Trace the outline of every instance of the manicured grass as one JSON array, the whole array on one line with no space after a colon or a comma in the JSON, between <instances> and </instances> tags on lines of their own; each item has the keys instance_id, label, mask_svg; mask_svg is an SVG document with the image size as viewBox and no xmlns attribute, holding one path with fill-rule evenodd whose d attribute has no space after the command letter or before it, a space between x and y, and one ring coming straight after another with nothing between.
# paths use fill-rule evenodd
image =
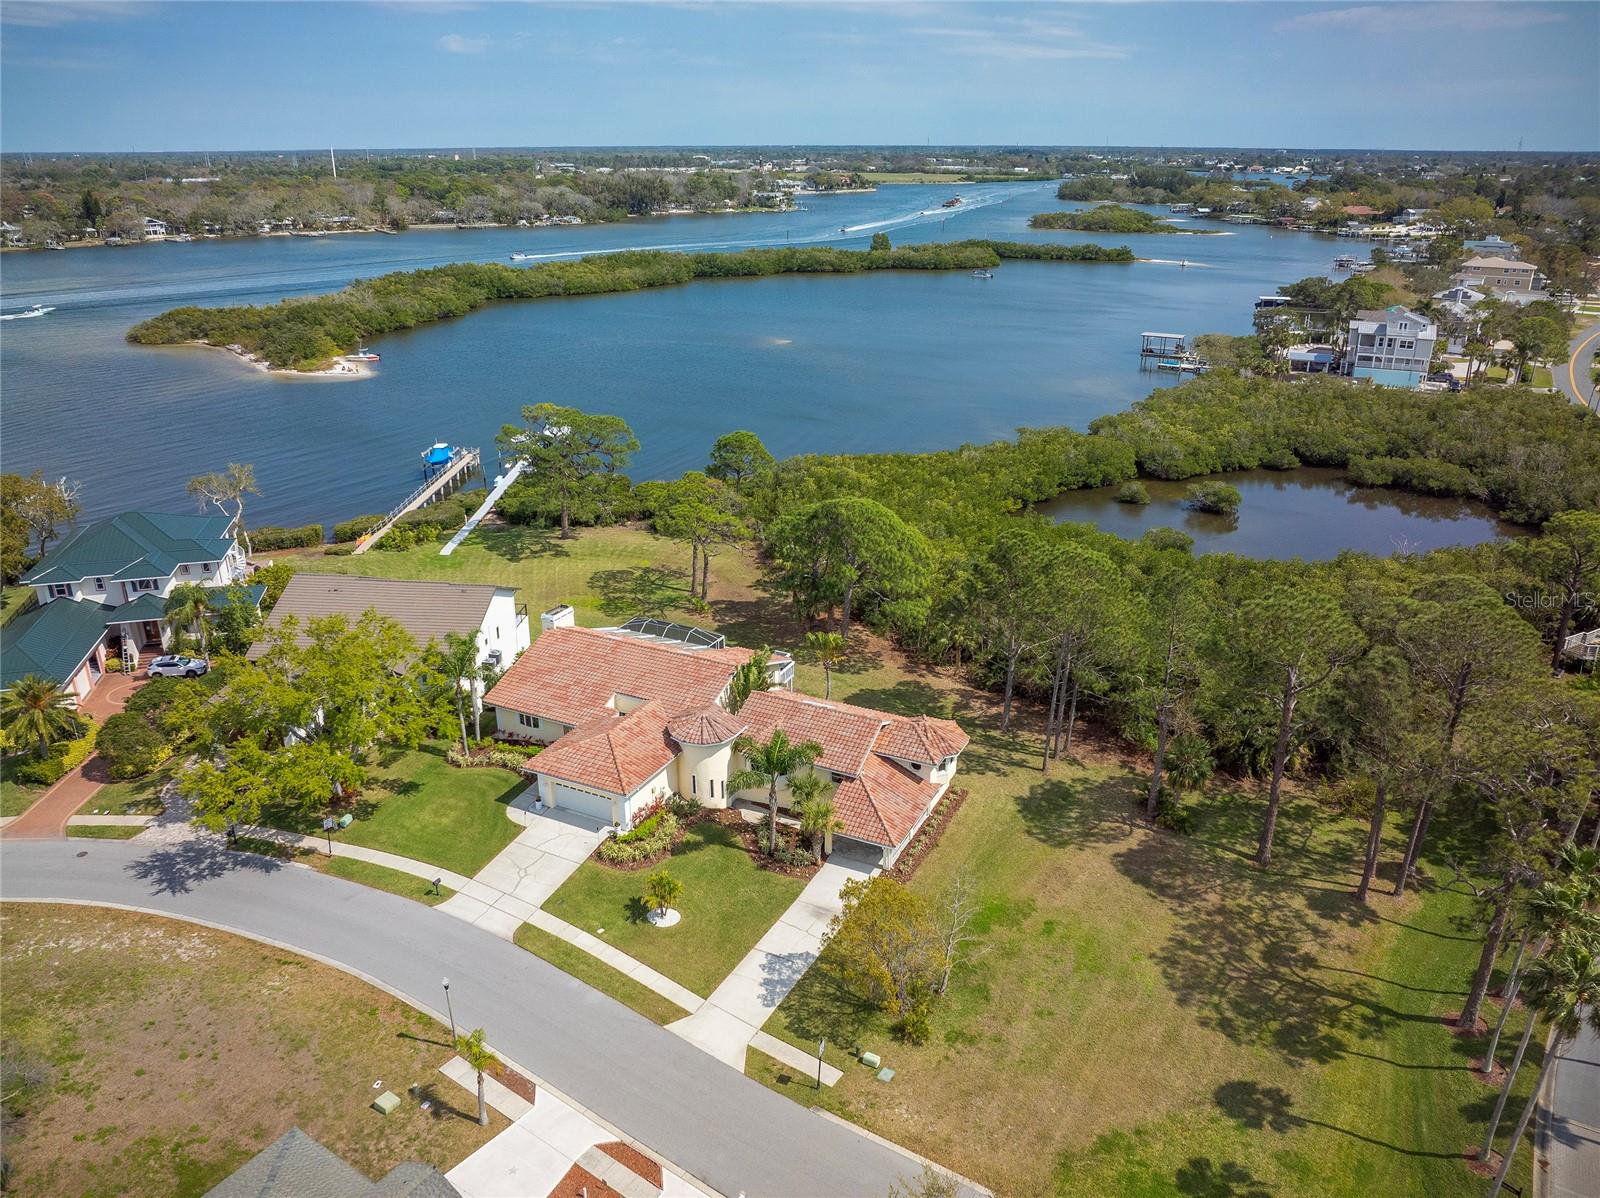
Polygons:
<instances>
[{"instance_id":1,"label":"manicured grass","mask_svg":"<svg viewBox=\"0 0 1600 1198\"><path fill-rule=\"evenodd\" d=\"M435 544L398 552L377 550L358 557L314 554L289 557L297 570L413 579L495 583L519 588L519 599L528 605L537 635L537 613L563 602L573 603L580 624L601 625L641 613L692 616L688 593L689 548L633 526L576 530L573 539L563 542L554 531L507 527L476 531L451 557L441 557ZM750 559L731 549L712 558L712 593L715 598L720 588L754 579L755 571Z\"/></svg>"},{"instance_id":2,"label":"manicured grass","mask_svg":"<svg viewBox=\"0 0 1600 1198\"><path fill-rule=\"evenodd\" d=\"M688 1013L652 990L578 948L531 924L523 924L515 933L516 944L588 985L617 1000L646 1018L663 1025L685 1017Z\"/></svg>"},{"instance_id":3,"label":"manicured grass","mask_svg":"<svg viewBox=\"0 0 1600 1198\"><path fill-rule=\"evenodd\" d=\"M1467 898L1441 890L1363 910L1350 898L1364 828L1296 798L1284 812L1274 867L1263 874L1248 863L1263 800L1248 786L1193 799L1200 825L1192 838L1144 830L1127 820L1143 777L1100 746L1082 746L1083 764L1040 775L1030 730L1014 741L997 733L987 699L930 673L899 671L886 659L834 677L834 696L891 709L955 712L974 736L958 779L973 795L911 885L936 897L964 870L979 887L981 955L957 970L949 994L935 1006L931 1041L917 1048L895 1040L882 1013L864 1009L839 985L826 953L778 1010L766 1030L811 1052L821 1036L845 1078L819 1095L808 1078L752 1054L749 1075L807 1105L821 1105L1006 1193L1081 1195L1476 1195L1483 1185L1458 1158L1480 1129L1493 1095L1467 1072L1475 1042L1456 1040L1437 1017L1459 1006L1476 954ZM858 1049L878 1051L897 1076L884 1085L853 1059ZM1397 859L1402 828L1394 826L1387 859ZM974 1136L973 1127L1004 1128L1003 1134ZM1447 852L1451 831L1441 828L1436 845Z\"/></svg>"},{"instance_id":4,"label":"manicured grass","mask_svg":"<svg viewBox=\"0 0 1600 1198\"><path fill-rule=\"evenodd\" d=\"M448 887L441 885L437 895L430 881L404 872L354 858L339 856L330 857L321 853L308 853L299 859L320 872L418 901L428 906L435 906L456 893Z\"/></svg>"},{"instance_id":5,"label":"manicured grass","mask_svg":"<svg viewBox=\"0 0 1600 1198\"><path fill-rule=\"evenodd\" d=\"M507 817L504 807L529 784L521 775L495 768L456 769L448 764L443 743L431 743L416 751L394 751L370 770L367 786L354 804L352 825L333 834L334 840L389 852L469 875L476 873L515 837L521 828ZM262 822L305 834L321 836L321 814L293 814L282 812L265 812Z\"/></svg>"},{"instance_id":6,"label":"manicured grass","mask_svg":"<svg viewBox=\"0 0 1600 1198\"><path fill-rule=\"evenodd\" d=\"M147 815L160 813L164 808L159 794L167 776L160 772L143 779L108 783L87 800L75 814Z\"/></svg>"},{"instance_id":7,"label":"manicured grass","mask_svg":"<svg viewBox=\"0 0 1600 1198\"><path fill-rule=\"evenodd\" d=\"M596 936L703 996L710 994L804 888L801 880L761 869L728 829L708 821L691 828L663 866L684 885L684 895L676 905L684 917L674 928L657 928L646 921L645 881L656 866L634 871L617 870L589 859L543 906L549 913Z\"/></svg>"},{"instance_id":8,"label":"manicured grass","mask_svg":"<svg viewBox=\"0 0 1600 1198\"><path fill-rule=\"evenodd\" d=\"M30 608L37 597L34 588L25 586L8 586L0 590L0 626L7 624L14 618Z\"/></svg>"},{"instance_id":9,"label":"manicured grass","mask_svg":"<svg viewBox=\"0 0 1600 1198\"><path fill-rule=\"evenodd\" d=\"M6 1155L18 1194L69 1194L92 1198L202 1195L265 1146L296 1125L374 1179L407 1159L449 1169L507 1126L499 1115L480 1129L471 1096L436 1073L451 1056L446 1029L406 1005L344 973L277 949L190 924L113 910L21 904L4 907L1 943L6 989L0 1020L9 1061L38 1065L43 1083L7 1098L27 1114L7 1127ZM369 1109L379 1080L404 1100L387 1118ZM425 1113L406 1090L413 1081L427 1085L434 1109Z\"/></svg>"},{"instance_id":10,"label":"manicured grass","mask_svg":"<svg viewBox=\"0 0 1600 1198\"><path fill-rule=\"evenodd\" d=\"M136 825L127 826L117 825L69 825L66 830L68 838L112 839L116 840L129 839L143 832L146 828Z\"/></svg>"},{"instance_id":11,"label":"manicured grass","mask_svg":"<svg viewBox=\"0 0 1600 1198\"><path fill-rule=\"evenodd\" d=\"M18 782L0 772L0 817L18 816L25 812L49 788L26 783ZM1 772L10 764L9 759L0 766Z\"/></svg>"}]
</instances>

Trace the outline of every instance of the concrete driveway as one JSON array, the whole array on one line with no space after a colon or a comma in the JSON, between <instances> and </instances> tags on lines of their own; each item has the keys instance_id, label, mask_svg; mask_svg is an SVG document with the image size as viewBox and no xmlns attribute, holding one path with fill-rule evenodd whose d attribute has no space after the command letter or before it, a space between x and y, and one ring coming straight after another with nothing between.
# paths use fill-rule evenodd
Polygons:
<instances>
[{"instance_id":1,"label":"concrete driveway","mask_svg":"<svg viewBox=\"0 0 1600 1198\"><path fill-rule=\"evenodd\" d=\"M0 844L0 900L82 901L186 918L237 932L334 964L391 992L443 1021L441 978L449 976L457 1026L484 1028L492 1048L533 1076L722 1193L778 1198L872 1198L921 1173L921 1165L898 1150L814 1113L752 1081L615 1001L494 935L403 898L261 857L226 851L210 839L149 848L130 841L31 841Z\"/></svg>"},{"instance_id":2,"label":"concrete driveway","mask_svg":"<svg viewBox=\"0 0 1600 1198\"><path fill-rule=\"evenodd\" d=\"M438 906L439 910L508 939L573 873L604 838L603 826L567 811L534 809L534 788L529 788L508 806L508 815L523 826L523 831L456 894Z\"/></svg>"}]
</instances>

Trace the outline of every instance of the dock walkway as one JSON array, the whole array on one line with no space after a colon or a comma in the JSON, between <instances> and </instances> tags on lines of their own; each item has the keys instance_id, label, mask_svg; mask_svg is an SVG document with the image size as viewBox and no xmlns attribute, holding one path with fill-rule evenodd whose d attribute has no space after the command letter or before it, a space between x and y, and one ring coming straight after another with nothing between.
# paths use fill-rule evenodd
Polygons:
<instances>
[{"instance_id":1,"label":"dock walkway","mask_svg":"<svg viewBox=\"0 0 1600 1198\"><path fill-rule=\"evenodd\" d=\"M480 465L481 455L477 448L457 449L448 463L387 514L379 524L358 540L352 553L356 555L365 553L391 529L399 518L449 493L465 482Z\"/></svg>"},{"instance_id":2,"label":"dock walkway","mask_svg":"<svg viewBox=\"0 0 1600 1198\"><path fill-rule=\"evenodd\" d=\"M527 461L523 459L517 461L508 471L495 482L486 499L461 528L440 550L440 556L449 556L475 529L478 525L490 512L509 487L514 483L527 467Z\"/></svg>"}]
</instances>

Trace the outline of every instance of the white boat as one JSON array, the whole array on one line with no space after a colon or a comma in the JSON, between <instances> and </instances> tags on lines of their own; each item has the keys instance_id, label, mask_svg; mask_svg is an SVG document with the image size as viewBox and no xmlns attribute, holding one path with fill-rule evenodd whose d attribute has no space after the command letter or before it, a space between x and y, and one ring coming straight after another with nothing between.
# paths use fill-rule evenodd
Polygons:
<instances>
[{"instance_id":1,"label":"white boat","mask_svg":"<svg viewBox=\"0 0 1600 1198\"><path fill-rule=\"evenodd\" d=\"M0 320L9 320L33 318L41 317L56 309L52 306L35 305L21 312L0 315Z\"/></svg>"},{"instance_id":2,"label":"white boat","mask_svg":"<svg viewBox=\"0 0 1600 1198\"><path fill-rule=\"evenodd\" d=\"M537 256L532 253L519 251L511 254L510 261L525 261L534 259Z\"/></svg>"},{"instance_id":3,"label":"white boat","mask_svg":"<svg viewBox=\"0 0 1600 1198\"><path fill-rule=\"evenodd\" d=\"M346 356L348 360L364 362L375 362L380 360L380 355L361 346L358 350Z\"/></svg>"},{"instance_id":4,"label":"white boat","mask_svg":"<svg viewBox=\"0 0 1600 1198\"><path fill-rule=\"evenodd\" d=\"M972 277L976 279L994 279L993 271L986 269L979 269L972 272Z\"/></svg>"}]
</instances>

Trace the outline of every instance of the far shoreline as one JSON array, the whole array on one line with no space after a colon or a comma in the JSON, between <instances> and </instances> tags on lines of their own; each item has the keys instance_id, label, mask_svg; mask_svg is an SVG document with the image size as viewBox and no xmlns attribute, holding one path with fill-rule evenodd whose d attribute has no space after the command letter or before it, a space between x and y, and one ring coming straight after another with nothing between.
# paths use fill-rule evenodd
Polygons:
<instances>
[{"instance_id":1,"label":"far shoreline","mask_svg":"<svg viewBox=\"0 0 1600 1198\"><path fill-rule=\"evenodd\" d=\"M273 368L238 345L218 346L203 341L193 340L166 346L155 346L150 348L190 349L195 348L224 352L255 372L279 379L327 380L332 381L358 381L375 377L376 373L371 363L352 359L343 355L336 357L333 366L322 370L308 371L285 368Z\"/></svg>"}]
</instances>

